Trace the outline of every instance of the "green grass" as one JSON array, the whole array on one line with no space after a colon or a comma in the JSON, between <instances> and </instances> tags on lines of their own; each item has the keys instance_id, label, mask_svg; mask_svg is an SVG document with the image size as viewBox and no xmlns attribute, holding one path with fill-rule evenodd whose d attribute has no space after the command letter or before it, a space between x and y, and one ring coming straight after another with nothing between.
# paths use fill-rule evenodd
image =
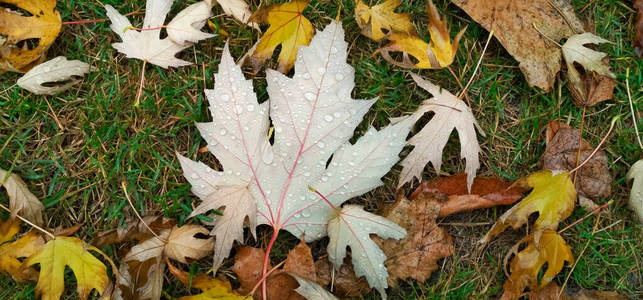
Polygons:
<instances>
[{"instance_id":1,"label":"green grass","mask_svg":"<svg viewBox=\"0 0 643 300\"><path fill-rule=\"evenodd\" d=\"M190 192L174 153L178 152L211 165L217 164L210 154L196 151L205 144L193 123L210 119L202 89L211 88L224 42L228 40L234 57L241 57L258 38L258 34L226 17L218 16L217 21L229 34L228 39L219 36L187 49L178 56L196 64L167 70L152 66L146 67L146 85L140 109L133 106L142 67L142 61L127 59L110 46L119 39L106 22L87 25L64 25L60 36L49 52L49 59L59 55L88 62L99 69L86 77L83 83L57 96L36 96L14 85L20 74L3 74L0 78L0 168L11 169L22 177L46 206L46 223L50 227L84 224L76 235L90 243L96 233L122 224L125 218L132 216L120 183L125 182L136 208L144 215L165 215L182 223L191 222L187 217L199 200ZM613 180L611 196L598 202L615 201L601 217L596 234L592 235L595 217L589 218L563 233L577 257L588 242L588 246L571 275L568 287L619 291L633 298L643 297L643 235L634 215L626 206L629 188L625 175L630 166L642 156L636 138L625 88L627 68L634 106L643 112L643 61L634 57L632 46L634 15L629 1L593 1L580 17L594 24L595 33L615 43L598 47L608 53L618 82L613 100L587 109L584 137L595 146L606 133L612 117L621 116L605 147ZM559 80L550 93L529 87L513 58L493 38L468 93L474 112L487 137L479 136L481 168L477 175L513 180L538 170L537 162L544 149L544 132L548 120L560 120L576 127L580 126L582 110L574 105L565 84ZM491 225L478 226L444 226L454 238L457 253L439 263L440 269L425 283L407 281L388 291L392 299L439 299L497 298L501 293L505 277L502 264L503 256L525 231L508 231L493 241L488 247L472 251L470 246L487 232ZM355 98L380 97L356 132L362 134L370 123L380 127L388 123L388 118L411 112L428 94L415 86L407 71L394 66L371 54L382 45L362 37L352 15L353 1L313 1L304 13L318 29L323 28L342 6L342 20L349 45L349 62L356 70ZM440 0L435 3L442 14L446 14L453 35L468 25L452 68L464 84L469 78L489 34L449 1ZM97 1L66 0L57 2L64 21L103 19L105 11ZM387 186L352 200L374 210L394 200L396 179L400 169L396 168L384 178ZM35 283L15 283L8 276L0 275L0 299L32 299ZM502 207L460 214L446 218L443 223L491 223L508 208ZM444 152L443 171L452 174L464 171L464 161L460 159L457 138L454 133ZM453 93L461 90L448 70L414 70ZM427 37L424 1L406 1L398 11L411 12L422 37ZM282 233L272 256L274 263L283 260L298 239ZM144 0L126 1L106 0L123 13L144 9ZM175 280L166 283L164 293L167 297L184 295L188 292ZM267 100L263 71L253 77L259 101ZM248 238L247 244L264 248L271 232L260 227L258 241ZM74 277L68 274L66 298L74 298ZM579 209L560 226L565 226L586 215ZM312 244L314 255L323 255L323 241ZM568 265L555 280L561 284L572 269ZM170 18L190 2L176 1ZM432 167L426 167L425 180L437 177ZM232 275L230 259L220 271ZM132 17L134 26L141 25L143 14ZM573 0L578 12L588 2ZM108 248L108 252L118 259L118 248ZM206 259L199 266L206 270L210 261ZM7 196L1 193L0 202L7 203ZM253 0L251 6L256 9L260 2ZM374 292L364 298L378 298Z\"/></svg>"}]
</instances>

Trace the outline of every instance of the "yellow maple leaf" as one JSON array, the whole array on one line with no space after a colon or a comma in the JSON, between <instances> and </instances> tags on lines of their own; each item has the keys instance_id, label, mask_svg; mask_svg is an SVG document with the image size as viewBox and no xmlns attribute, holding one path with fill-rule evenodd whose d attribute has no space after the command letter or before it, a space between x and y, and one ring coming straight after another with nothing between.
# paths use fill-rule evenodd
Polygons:
<instances>
[{"instance_id":1,"label":"yellow maple leaf","mask_svg":"<svg viewBox=\"0 0 643 300\"><path fill-rule=\"evenodd\" d=\"M87 250L90 250L102 253L100 250L92 246L87 245L79 239L74 237L64 237L58 236L48 242L33 255L26 259L23 266L30 266L36 264L40 264L40 272L36 289L36 296L42 296L42 300L52 300L59 299L63 292L64 288L64 271L66 266L70 266L76 277L78 294L80 299L86 299L94 288L99 294L103 293L109 283L105 265Z\"/></svg>"},{"instance_id":2,"label":"yellow maple leaf","mask_svg":"<svg viewBox=\"0 0 643 300\"><path fill-rule=\"evenodd\" d=\"M35 253L41 248L44 243L44 239L40 235L33 231L28 232L19 239L13 242L7 243L3 243L9 240L18 232L20 221L6 222L7 223L16 224L15 230L12 230L11 236L6 236L0 237L0 273L4 272L10 274L17 282L36 279L38 273L32 268L24 268L19 258L25 258ZM4 224L0 224L0 235L2 235L2 228Z\"/></svg>"},{"instance_id":3,"label":"yellow maple leaf","mask_svg":"<svg viewBox=\"0 0 643 300\"><path fill-rule=\"evenodd\" d=\"M25 72L42 61L46 55L47 50L57 37L61 29L62 23L61 16L55 8L56 4L56 0L2 0L3 3L14 6L29 12L32 16L27 16L5 8L0 8L0 36L6 36L6 40L0 44L0 73L4 70L16 72ZM38 39L37 46L32 49L28 49L27 40Z\"/></svg>"},{"instance_id":4,"label":"yellow maple leaf","mask_svg":"<svg viewBox=\"0 0 643 300\"><path fill-rule=\"evenodd\" d=\"M400 4L400 0L387 0L380 4L369 7L363 2L360 0L356 0L355 5L355 19L358 25L362 30L362 34L371 39L378 41L386 36L388 32L395 32L410 33L415 31L413 25L410 21L410 18L408 14L399 14L394 12L394 9Z\"/></svg>"},{"instance_id":5,"label":"yellow maple leaf","mask_svg":"<svg viewBox=\"0 0 643 300\"><path fill-rule=\"evenodd\" d=\"M315 30L309 20L304 17L302 13L308 2L304 0L295 0L287 3L273 5L259 10L252 15L249 22L267 23L271 25L261 38L254 52L251 57L251 62L255 71L259 70L263 65L267 59L271 57L276 47L281 44L281 48L278 60L278 72L286 73L293 67L299 46L305 46L309 44Z\"/></svg>"},{"instance_id":6,"label":"yellow maple leaf","mask_svg":"<svg viewBox=\"0 0 643 300\"><path fill-rule=\"evenodd\" d=\"M10 220L2 221L0 219L0 244L2 244L12 239L14 235L18 233L20 229L20 220L16 219L8 219Z\"/></svg>"},{"instance_id":7,"label":"yellow maple leaf","mask_svg":"<svg viewBox=\"0 0 643 300\"><path fill-rule=\"evenodd\" d=\"M504 289L503 299L518 299L526 286L533 290L540 288L548 284L563 268L565 261L573 263L574 259L571 249L562 237L554 230L545 229L542 233L539 241L536 241L533 233L529 235L515 245L509 253L507 257L516 254L510 265L511 274L508 279L503 285ZM547 267L540 281L538 280L540 272L546 262ZM526 243L528 245L521 251L516 253L520 245Z\"/></svg>"},{"instance_id":8,"label":"yellow maple leaf","mask_svg":"<svg viewBox=\"0 0 643 300\"><path fill-rule=\"evenodd\" d=\"M548 170L532 174L525 178L518 180L515 184L524 188L533 188L529 195L522 200L516 205L504 213L485 236L484 241L487 242L494 236L502 232L509 226L511 226L516 229L527 223L529 216L536 212L540 213L534 225L535 235L536 242L540 239L540 233L546 229L556 230L559 223L570 215L573 210L576 197L576 191L574 185L569 176L569 172L561 172L555 173Z\"/></svg>"},{"instance_id":9,"label":"yellow maple leaf","mask_svg":"<svg viewBox=\"0 0 643 300\"><path fill-rule=\"evenodd\" d=\"M208 300L212 299L227 300L237 300L250 299L253 297L248 297L242 296L232 290L231 283L224 278L220 279L212 278L203 274L199 274L192 276L186 272L181 270L174 266L166 259L168 267L171 273L184 284L192 288L202 289L203 293L197 295L180 297L179 300Z\"/></svg>"},{"instance_id":10,"label":"yellow maple leaf","mask_svg":"<svg viewBox=\"0 0 643 300\"><path fill-rule=\"evenodd\" d=\"M392 42L377 51L389 62L398 66L408 68L431 69L437 69L447 67L453 62L461 38L466 28L462 29L451 43L449 32L447 25L446 18L440 19L437 9L431 0L427 1L427 9L429 20L428 28L431 38L430 43L425 42L416 34L406 34L394 33L390 35L389 40ZM390 56L389 52L403 52L403 60L399 61L395 60ZM409 59L408 55L412 56L419 62L415 63Z\"/></svg>"}]
</instances>

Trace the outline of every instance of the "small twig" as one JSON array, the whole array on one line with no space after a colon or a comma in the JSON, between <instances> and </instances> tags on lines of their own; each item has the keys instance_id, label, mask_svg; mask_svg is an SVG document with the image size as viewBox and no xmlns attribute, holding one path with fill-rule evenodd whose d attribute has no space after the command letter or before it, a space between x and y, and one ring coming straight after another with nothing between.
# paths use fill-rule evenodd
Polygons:
<instances>
[{"instance_id":1,"label":"small twig","mask_svg":"<svg viewBox=\"0 0 643 300\"><path fill-rule=\"evenodd\" d=\"M159 30L165 28L167 28L167 26L162 26L150 28L139 28L131 26L127 27L126 26L123 30L123 32L125 32L129 30L142 31L150 31Z\"/></svg>"},{"instance_id":2,"label":"small twig","mask_svg":"<svg viewBox=\"0 0 643 300\"><path fill-rule=\"evenodd\" d=\"M631 110L634 127L638 142L641 149L643 149L643 143L642 143L638 128L635 111L633 105L629 84L629 68L627 68L626 71L626 88L629 104Z\"/></svg>"},{"instance_id":3,"label":"small twig","mask_svg":"<svg viewBox=\"0 0 643 300\"><path fill-rule=\"evenodd\" d=\"M55 112L49 102L47 98L48 97L44 97L45 100L47 105L51 112L58 127L63 131L65 130L65 129L60 122Z\"/></svg>"},{"instance_id":4,"label":"small twig","mask_svg":"<svg viewBox=\"0 0 643 300\"><path fill-rule=\"evenodd\" d=\"M575 221L573 223L558 231L559 234L565 231L579 223L583 221L589 217L595 214L601 210L602 209L612 204L613 202L613 200L611 200L606 203L596 208L582 218Z\"/></svg>"},{"instance_id":5,"label":"small twig","mask_svg":"<svg viewBox=\"0 0 643 300\"><path fill-rule=\"evenodd\" d=\"M571 173L576 171L580 168L590 160L600 148L602 146L609 136L614 127L615 124L619 117L614 117L616 118L613 118L610 126L607 133L606 134L601 141L589 156L579 165L575 168L568 172Z\"/></svg>"},{"instance_id":6,"label":"small twig","mask_svg":"<svg viewBox=\"0 0 643 300\"><path fill-rule=\"evenodd\" d=\"M462 97L466 92L468 88L471 84L480 66L482 60L492 37L493 37L494 33L494 30L492 29L489 34L488 38L477 63L473 73L469 80L463 89L459 95L458 93L458 99L461 99Z\"/></svg>"},{"instance_id":7,"label":"small twig","mask_svg":"<svg viewBox=\"0 0 643 300\"><path fill-rule=\"evenodd\" d=\"M140 98L142 94L143 87L145 80L145 69L147 61L148 60L143 60L143 64L141 73L141 77L139 85L139 87L134 105L135 107L139 107L140 105Z\"/></svg>"},{"instance_id":8,"label":"small twig","mask_svg":"<svg viewBox=\"0 0 643 300\"><path fill-rule=\"evenodd\" d=\"M52 239L56 237L51 233L35 224L23 217L17 214L15 216L19 218L21 220L33 227L49 236L50 236ZM8 208L2 204L0 204L0 208L2 208L8 212L13 214L13 212Z\"/></svg>"},{"instance_id":9,"label":"small twig","mask_svg":"<svg viewBox=\"0 0 643 300\"><path fill-rule=\"evenodd\" d=\"M125 181L122 181L121 186L128 202L135 214L146 228L158 239L166 243L167 241L163 238L156 234L148 225L143 219L138 212L134 206L128 194Z\"/></svg>"}]
</instances>

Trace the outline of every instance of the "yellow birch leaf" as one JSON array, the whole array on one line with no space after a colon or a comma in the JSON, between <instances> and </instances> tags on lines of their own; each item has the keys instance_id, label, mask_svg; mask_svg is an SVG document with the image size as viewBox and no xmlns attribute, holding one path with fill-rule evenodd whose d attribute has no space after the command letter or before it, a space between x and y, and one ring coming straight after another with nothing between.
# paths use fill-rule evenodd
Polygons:
<instances>
[{"instance_id":1,"label":"yellow birch leaf","mask_svg":"<svg viewBox=\"0 0 643 300\"><path fill-rule=\"evenodd\" d=\"M427 9L429 20L428 28L431 38L430 43L425 42L416 34L405 34L393 33L388 39L392 42L377 51L382 54L383 58L394 65L407 68L432 69L437 69L447 67L452 63L455 57L460 39L466 29L462 29L451 43L449 32L445 18L440 19L437 9L431 0L427 1ZM404 60L400 61L395 60L390 56L389 52L402 52ZM418 62L417 63L410 61L409 55L413 56Z\"/></svg>"},{"instance_id":2,"label":"yellow birch leaf","mask_svg":"<svg viewBox=\"0 0 643 300\"><path fill-rule=\"evenodd\" d=\"M554 230L543 230L539 241L535 240L535 235L532 233L516 244L509 253L508 256L515 254L510 266L511 273L508 279L504 284L504 293L502 299L518 299L522 293L525 287L535 290L547 285L562 269L566 261L572 263L574 259L571 249L562 237ZM538 279L541 270L546 263L547 267L539 283ZM516 253L519 246L524 243L528 245L521 251Z\"/></svg>"},{"instance_id":3,"label":"yellow birch leaf","mask_svg":"<svg viewBox=\"0 0 643 300\"><path fill-rule=\"evenodd\" d=\"M0 273L9 273L16 281L20 282L26 280L35 280L37 277L37 272L32 268L24 268L19 258L25 258L37 252L44 244L44 239L37 233L33 231L30 231L17 240L13 242L0 245ZM4 242L10 239L18 232L19 226L18 226L14 233ZM19 221L13 223L19 225ZM0 239L0 243L2 243L2 239Z\"/></svg>"},{"instance_id":4,"label":"yellow birch leaf","mask_svg":"<svg viewBox=\"0 0 643 300\"><path fill-rule=\"evenodd\" d=\"M56 0L2 0L4 4L12 5L25 11L29 12L31 16L23 15L18 11L2 7L0 9L0 36L6 36L6 40L0 44L0 73L4 70L24 73L43 60L46 55L47 50L57 37L61 29L62 23L61 16L55 8L56 4ZM32 49L28 49L26 40L37 39L37 46Z\"/></svg>"},{"instance_id":5,"label":"yellow birch leaf","mask_svg":"<svg viewBox=\"0 0 643 300\"><path fill-rule=\"evenodd\" d=\"M380 4L369 7L363 2L360 0L356 0L355 5L355 19L358 25L362 30L362 34L371 39L378 41L385 37L389 31L390 32L411 33L415 31L413 25L410 21L410 16L407 14L399 14L394 12L394 9L400 4L400 0L386 0Z\"/></svg>"},{"instance_id":6,"label":"yellow birch leaf","mask_svg":"<svg viewBox=\"0 0 643 300\"><path fill-rule=\"evenodd\" d=\"M109 284L109 279L106 272L106 266L89 252L89 250L100 252L97 248L87 245L79 239L74 237L64 237L58 236L46 243L38 252L31 256L24 262L24 266L30 266L36 264L40 264L40 273L36 289L36 295L41 296L43 300L54 300L59 299L63 292L64 288L64 271L66 266L69 266L76 276L78 294L80 299L87 299L92 290L96 289L101 295Z\"/></svg>"},{"instance_id":7,"label":"yellow birch leaf","mask_svg":"<svg viewBox=\"0 0 643 300\"><path fill-rule=\"evenodd\" d=\"M286 73L293 67L299 46L305 46L309 44L315 30L309 20L304 17L302 13L308 2L304 0L294 0L287 3L273 5L259 10L252 15L249 22L267 23L271 25L261 38L254 52L251 57L251 63L255 71L258 71L263 65L267 59L271 57L276 47L281 44L281 48L278 60L278 72Z\"/></svg>"},{"instance_id":8,"label":"yellow birch leaf","mask_svg":"<svg viewBox=\"0 0 643 300\"><path fill-rule=\"evenodd\" d=\"M526 188L530 187L534 189L519 203L504 213L485 236L484 241L487 242L494 236L502 232L510 226L516 229L528 222L529 215L538 211L539 215L534 225L535 240L539 241L541 232L546 229L556 230L560 222L568 217L573 210L576 197L576 191L568 172L554 172L547 170L535 173L519 180L515 184L521 187Z\"/></svg>"}]
</instances>

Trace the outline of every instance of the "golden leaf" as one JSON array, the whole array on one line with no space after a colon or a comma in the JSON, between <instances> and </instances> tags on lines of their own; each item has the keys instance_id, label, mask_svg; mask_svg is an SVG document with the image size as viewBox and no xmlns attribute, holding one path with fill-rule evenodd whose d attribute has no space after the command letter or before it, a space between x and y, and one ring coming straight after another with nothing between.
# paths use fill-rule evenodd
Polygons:
<instances>
[{"instance_id":1,"label":"golden leaf","mask_svg":"<svg viewBox=\"0 0 643 300\"><path fill-rule=\"evenodd\" d=\"M573 263L574 259L570 248L562 237L554 230L545 229L542 233L539 241L535 239L534 233L530 234L514 246L508 255L516 254L510 265L510 269L511 273L507 281L503 284L504 290L503 299L518 299L525 287L535 290L548 284L563 268L565 261ZM540 283L538 279L540 271L545 264L548 264ZM516 253L519 246L524 243L528 245L521 251Z\"/></svg>"},{"instance_id":2,"label":"golden leaf","mask_svg":"<svg viewBox=\"0 0 643 300\"><path fill-rule=\"evenodd\" d=\"M37 252L41 248L44 243L44 239L40 235L33 231L30 231L17 240L13 242L0 245L0 272L5 272L11 275L16 281L20 282L26 280L35 280L37 277L37 272L32 268L25 268L19 258L25 258Z\"/></svg>"},{"instance_id":3,"label":"golden leaf","mask_svg":"<svg viewBox=\"0 0 643 300\"><path fill-rule=\"evenodd\" d=\"M286 73L293 67L299 46L305 46L309 44L315 30L309 20L304 17L302 13L308 2L304 0L294 0L287 3L273 5L259 10L250 18L250 22L258 22L271 24L268 30L264 33L251 57L251 62L255 71L261 68L267 59L271 57L276 47L281 44L281 48L278 60L278 72Z\"/></svg>"},{"instance_id":4,"label":"golden leaf","mask_svg":"<svg viewBox=\"0 0 643 300\"><path fill-rule=\"evenodd\" d=\"M30 257L24 262L24 266L30 266L36 264L40 264L40 273L36 290L36 296L42 296L42 300L50 300L59 299L63 292L64 288L64 275L65 267L69 265L76 277L78 294L80 299L87 299L91 291L95 288L101 295L109 283L105 265L91 254L88 250L100 252L98 248L84 244L80 239L73 237L61 237L59 236L46 243L40 250Z\"/></svg>"},{"instance_id":5,"label":"golden leaf","mask_svg":"<svg viewBox=\"0 0 643 300\"><path fill-rule=\"evenodd\" d=\"M4 0L1 2L14 6L30 13L31 16L23 15L18 11L2 8L0 10L0 36L7 36L6 40L0 44L0 73L4 70L24 73L42 61L46 55L47 50L57 37L61 29L62 23L61 16L55 8L56 4L56 0ZM28 44L27 40L37 39L37 46L32 49L28 49Z\"/></svg>"},{"instance_id":6,"label":"golden leaf","mask_svg":"<svg viewBox=\"0 0 643 300\"><path fill-rule=\"evenodd\" d=\"M203 293L197 295L181 297L179 300L208 300L212 299L227 300L234 300L251 299L251 297L244 297L233 291L230 282L225 279L226 278L218 279L212 278L202 274L199 274L192 276L186 272L181 270L174 266L166 259L170 272L184 284L192 288L202 289Z\"/></svg>"},{"instance_id":7,"label":"golden leaf","mask_svg":"<svg viewBox=\"0 0 643 300\"><path fill-rule=\"evenodd\" d=\"M363 2L360 0L356 0L355 7L355 19L358 25L362 30L362 34L371 39L378 41L386 36L388 32L410 33L415 31L413 25L410 21L410 18L408 14L399 14L394 12L394 9L400 4L400 0L386 0L380 4L369 7Z\"/></svg>"},{"instance_id":8,"label":"golden leaf","mask_svg":"<svg viewBox=\"0 0 643 300\"><path fill-rule=\"evenodd\" d=\"M569 172L555 173L550 170L537 172L517 181L515 184L521 187L532 187L533 189L530 194L513 207L504 213L486 235L483 241L487 242L494 236L502 232L509 226L511 226L516 229L527 223L529 216L537 211L539 215L534 225L534 232L536 241L540 240L540 233L546 229L556 230L560 221L568 217L573 210L576 197L576 191L574 185L569 176Z\"/></svg>"}]
</instances>

